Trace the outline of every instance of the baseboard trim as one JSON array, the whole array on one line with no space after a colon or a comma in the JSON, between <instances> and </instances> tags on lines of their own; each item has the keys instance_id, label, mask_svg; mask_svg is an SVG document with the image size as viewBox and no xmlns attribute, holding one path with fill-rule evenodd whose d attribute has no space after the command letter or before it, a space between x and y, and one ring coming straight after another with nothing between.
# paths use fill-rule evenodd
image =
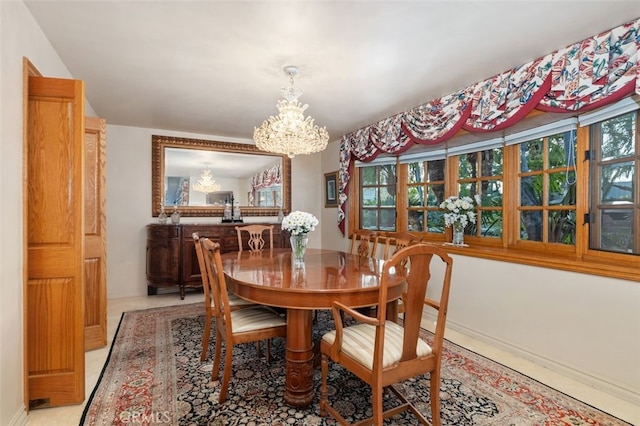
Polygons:
<instances>
[{"instance_id":1,"label":"baseboard trim","mask_svg":"<svg viewBox=\"0 0 640 426\"><path fill-rule=\"evenodd\" d=\"M632 389L622 384L612 382L584 371L578 370L574 368L539 355L530 351L508 342L489 336L448 319L447 322L447 328L469 337L473 338L483 343L493 346L531 362L539 366L547 368L551 371L584 384L600 391L628 402L640 406L640 394ZM425 316L431 320L435 321L435 317L425 312Z\"/></svg>"},{"instance_id":2,"label":"baseboard trim","mask_svg":"<svg viewBox=\"0 0 640 426\"><path fill-rule=\"evenodd\" d=\"M23 406L19 411L15 413L13 417L9 423L9 426L24 426L26 425L28 420L27 411L26 411Z\"/></svg>"}]
</instances>

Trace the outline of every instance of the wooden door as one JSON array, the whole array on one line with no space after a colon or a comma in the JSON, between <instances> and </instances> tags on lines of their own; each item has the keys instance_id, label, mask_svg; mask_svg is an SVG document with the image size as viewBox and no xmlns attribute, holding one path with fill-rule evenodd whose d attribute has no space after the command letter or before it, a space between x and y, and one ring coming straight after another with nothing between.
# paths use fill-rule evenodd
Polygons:
<instances>
[{"instance_id":1,"label":"wooden door","mask_svg":"<svg viewBox=\"0 0 640 426\"><path fill-rule=\"evenodd\" d=\"M26 340L25 356L27 361L28 395L30 408L81 403L85 397L83 284L84 272L83 253L84 223L83 210L84 180L83 172L84 86L82 81L33 77L29 76L25 156L27 267L26 304Z\"/></svg>"},{"instance_id":2,"label":"wooden door","mask_svg":"<svg viewBox=\"0 0 640 426\"><path fill-rule=\"evenodd\" d=\"M85 169L84 176L84 270L84 333L85 351L101 348L107 345L107 335L106 242L106 120L93 117L85 117L84 146Z\"/></svg>"}]
</instances>

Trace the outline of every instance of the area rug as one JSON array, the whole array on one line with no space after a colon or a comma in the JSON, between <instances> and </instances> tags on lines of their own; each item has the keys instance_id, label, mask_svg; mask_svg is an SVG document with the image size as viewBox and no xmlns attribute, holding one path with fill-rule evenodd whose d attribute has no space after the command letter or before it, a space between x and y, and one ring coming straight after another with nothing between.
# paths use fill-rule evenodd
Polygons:
<instances>
[{"instance_id":1,"label":"area rug","mask_svg":"<svg viewBox=\"0 0 640 426\"><path fill-rule=\"evenodd\" d=\"M220 381L211 381L214 334L207 361L200 362L201 342L204 324L204 304L198 303L123 313L110 353L98 382L88 401L81 419L80 425L130 425L149 424L188 425L336 425L335 419L320 417L318 402L321 373L319 369L315 370L316 400L306 409L296 409L287 405L283 398L285 369L284 360L284 341L278 338L272 342L270 363L259 357L254 344L239 345L234 348L232 376L226 403L218 404ZM629 425L624 422L502 365L446 340L443 355L441 397L443 425ZM341 367L331 363L330 378L330 400L348 420L355 421L371 415L370 388ZM429 376L425 375L402 383L401 390L429 419ZM328 311L320 311L314 330L314 340L334 325ZM419 424L409 412L387 420L385 424L404 425ZM385 396L385 407L397 404L393 393ZM423 336L429 341L431 334L423 329Z\"/></svg>"}]
</instances>

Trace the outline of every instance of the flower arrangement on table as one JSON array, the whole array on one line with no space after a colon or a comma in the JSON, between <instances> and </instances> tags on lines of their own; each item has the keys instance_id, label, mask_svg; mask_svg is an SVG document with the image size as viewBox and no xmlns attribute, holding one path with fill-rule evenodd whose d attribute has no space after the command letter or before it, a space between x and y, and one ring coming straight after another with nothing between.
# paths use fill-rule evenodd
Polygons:
<instances>
[{"instance_id":1,"label":"flower arrangement on table","mask_svg":"<svg viewBox=\"0 0 640 426\"><path fill-rule=\"evenodd\" d=\"M283 218L281 226L284 230L288 231L292 236L306 234L309 232L314 231L319 222L317 218L313 215L311 213L299 211L292 211L290 214Z\"/></svg>"},{"instance_id":2,"label":"flower arrangement on table","mask_svg":"<svg viewBox=\"0 0 640 426\"><path fill-rule=\"evenodd\" d=\"M314 231L319 222L315 216L308 212L294 211L283 218L281 226L283 230L287 231L291 234L290 241L295 263L299 265L303 262L305 252L308 240L307 234L312 231Z\"/></svg>"},{"instance_id":3,"label":"flower arrangement on table","mask_svg":"<svg viewBox=\"0 0 640 426\"><path fill-rule=\"evenodd\" d=\"M455 196L451 196L446 199L440 204L440 208L444 210L445 227L454 227L453 241L453 245L464 246L464 230L470 221L475 224L477 215L475 210L476 206L481 204L481 198L477 193L473 198L466 196L461 197Z\"/></svg>"}]
</instances>

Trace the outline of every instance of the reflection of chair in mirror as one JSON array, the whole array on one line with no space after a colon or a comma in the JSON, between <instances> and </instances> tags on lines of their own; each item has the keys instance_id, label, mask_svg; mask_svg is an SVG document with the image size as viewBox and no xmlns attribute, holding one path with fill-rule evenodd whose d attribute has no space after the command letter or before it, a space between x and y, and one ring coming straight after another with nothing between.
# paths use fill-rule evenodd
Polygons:
<instances>
[{"instance_id":1,"label":"reflection of chair in mirror","mask_svg":"<svg viewBox=\"0 0 640 426\"><path fill-rule=\"evenodd\" d=\"M425 244L416 244L398 251L384 264L377 307L377 314L375 318L368 317L338 302L333 303L333 316L337 319L343 310L357 321L356 325L344 327L336 320L336 330L326 333L321 339L322 377L320 401L320 412L322 416L330 414L342 424L348 423L328 401L328 371L329 359L341 365L372 387L373 417L368 421L375 425L383 425L383 419L409 409L424 424L429 424L426 419L393 385L406 379L430 373L430 402L433 425L440 425L440 404L439 397L441 360L453 260L441 248ZM402 325L386 319L387 288L390 280L405 279L407 284L405 316ZM437 311L437 319L435 333L431 346L419 336L424 305ZM426 297L432 259L440 259L444 270L442 283L435 283L440 293L438 300ZM383 392L386 387L401 400L402 404L383 413ZM389 274L393 270L402 271L399 277ZM408 265L403 269L402 264Z\"/></svg>"},{"instance_id":2,"label":"reflection of chair in mirror","mask_svg":"<svg viewBox=\"0 0 640 426\"><path fill-rule=\"evenodd\" d=\"M193 233L192 236L194 243L202 279L205 298L205 326L203 335L201 357L201 361L205 361L208 350L211 328L211 322L216 313L214 304L215 300L212 294L209 283L203 254L198 233ZM239 297L232 293L230 293L228 298L230 309L234 310L244 307L256 305Z\"/></svg>"},{"instance_id":3,"label":"reflection of chair in mirror","mask_svg":"<svg viewBox=\"0 0 640 426\"><path fill-rule=\"evenodd\" d=\"M286 321L269 307L258 305L235 310L230 309L229 295L227 291L226 282L222 267L219 244L213 242L208 239L201 239L208 279L214 299L216 337L215 353L212 374L212 380L217 380L221 361L222 341L226 341L224 369L220 393L218 403L225 402L231 374L233 355L233 347L238 344L286 336Z\"/></svg>"},{"instance_id":4,"label":"reflection of chair in mirror","mask_svg":"<svg viewBox=\"0 0 640 426\"><path fill-rule=\"evenodd\" d=\"M350 250L351 254L356 254L362 257L375 257L377 251L378 237L378 233L370 230L356 230L352 235Z\"/></svg>"},{"instance_id":5,"label":"reflection of chair in mirror","mask_svg":"<svg viewBox=\"0 0 640 426\"><path fill-rule=\"evenodd\" d=\"M247 225L242 227L236 226L235 228L237 233L239 252L243 251L242 232L248 232L249 235L248 246L251 251L257 251L261 250L265 247L266 243L263 236L264 232L268 230L269 234L269 248L273 249L273 233L274 225Z\"/></svg>"}]
</instances>

